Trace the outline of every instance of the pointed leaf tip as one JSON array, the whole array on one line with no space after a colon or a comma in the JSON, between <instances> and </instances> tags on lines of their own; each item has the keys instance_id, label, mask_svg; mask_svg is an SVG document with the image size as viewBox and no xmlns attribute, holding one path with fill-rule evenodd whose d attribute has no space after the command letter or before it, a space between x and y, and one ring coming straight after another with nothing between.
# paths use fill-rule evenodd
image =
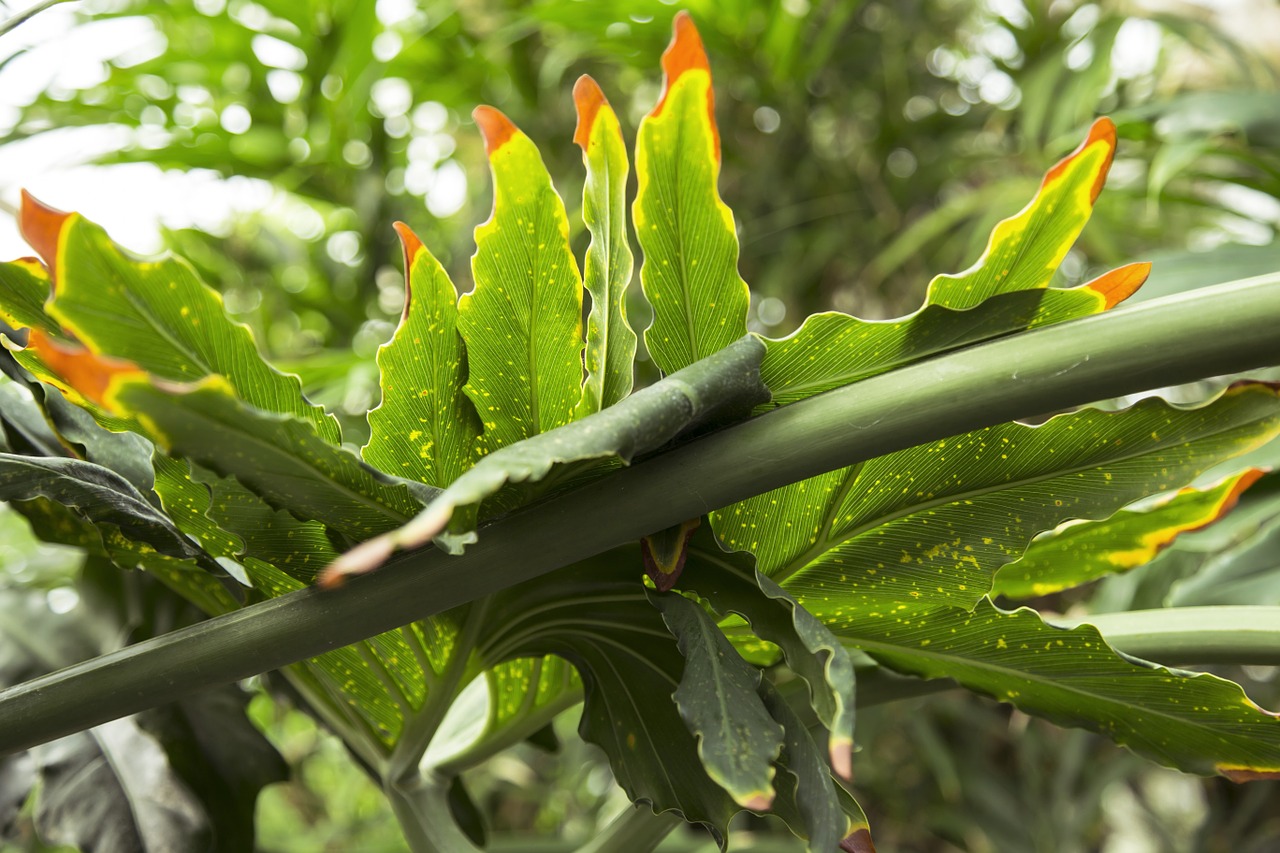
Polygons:
<instances>
[{"instance_id":1,"label":"pointed leaf tip","mask_svg":"<svg viewBox=\"0 0 1280 853\"><path fill-rule=\"evenodd\" d=\"M478 106L473 111L472 116L481 131L485 142L486 154L491 156L504 144L520 130L501 111L489 106Z\"/></svg>"},{"instance_id":2,"label":"pointed leaf tip","mask_svg":"<svg viewBox=\"0 0 1280 853\"><path fill-rule=\"evenodd\" d=\"M1114 157L1117 144L1116 126L1109 117L1101 117L1094 122L1085 140L1070 154L1054 166L1045 176L1042 186L1047 185L1068 169L1071 162L1095 144L1102 144L1106 146L1106 157L1099 170L1091 191L1091 201L1096 202L1101 192Z\"/></svg>"},{"instance_id":3,"label":"pointed leaf tip","mask_svg":"<svg viewBox=\"0 0 1280 853\"><path fill-rule=\"evenodd\" d=\"M21 193L21 204L19 218L19 228L22 236L27 242L43 259L50 272L51 277L55 283L54 272L59 237L65 223L73 214L62 211L45 204L23 189Z\"/></svg>"},{"instance_id":4,"label":"pointed leaf tip","mask_svg":"<svg viewBox=\"0 0 1280 853\"><path fill-rule=\"evenodd\" d=\"M1128 264L1106 273L1084 286L1098 293L1104 297L1107 310L1114 307L1134 294L1146 281L1150 274L1152 264L1144 262Z\"/></svg>"},{"instance_id":5,"label":"pointed leaf tip","mask_svg":"<svg viewBox=\"0 0 1280 853\"><path fill-rule=\"evenodd\" d=\"M408 315L412 298L411 270L417 256L424 248L423 243L407 224L401 221L395 221L393 226L402 243L404 258L405 298L402 313L402 322Z\"/></svg>"},{"instance_id":6,"label":"pointed leaf tip","mask_svg":"<svg viewBox=\"0 0 1280 853\"><path fill-rule=\"evenodd\" d=\"M573 91L573 96L578 118L573 141L585 150L589 146L590 136L600 107L609 104L598 83L588 75L583 74L576 82Z\"/></svg>"},{"instance_id":7,"label":"pointed leaf tip","mask_svg":"<svg viewBox=\"0 0 1280 853\"><path fill-rule=\"evenodd\" d=\"M673 39L663 54L661 62L664 73L664 85L662 95L649 115L656 116L662 112L669 94L680 78L689 71L704 70L710 77L710 65L701 37L688 12L681 10L673 19ZM714 109L714 90L708 85L707 94L707 110L717 161L720 156L720 144Z\"/></svg>"},{"instance_id":8,"label":"pointed leaf tip","mask_svg":"<svg viewBox=\"0 0 1280 853\"><path fill-rule=\"evenodd\" d=\"M876 849L873 843L868 828L860 827L841 841L840 849L846 853L876 853Z\"/></svg>"}]
</instances>

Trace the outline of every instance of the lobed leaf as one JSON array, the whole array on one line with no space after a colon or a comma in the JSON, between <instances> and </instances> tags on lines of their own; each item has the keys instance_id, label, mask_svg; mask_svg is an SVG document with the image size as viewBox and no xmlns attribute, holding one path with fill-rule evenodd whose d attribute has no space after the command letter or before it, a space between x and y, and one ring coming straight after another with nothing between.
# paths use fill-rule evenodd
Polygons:
<instances>
[{"instance_id":1,"label":"lobed leaf","mask_svg":"<svg viewBox=\"0 0 1280 853\"><path fill-rule=\"evenodd\" d=\"M720 150L709 64L695 25L685 11L674 16L672 41L663 55L664 87L661 98L639 127L636 144L637 196L632 209L636 234L644 254L641 276L643 290L654 311L654 322L645 333L645 344L655 363L666 373L672 373L729 345L745 333L750 294L737 269L739 246L732 213L719 197Z\"/></svg>"},{"instance_id":2,"label":"lobed leaf","mask_svg":"<svg viewBox=\"0 0 1280 853\"><path fill-rule=\"evenodd\" d=\"M582 391L582 281L568 241L568 224L564 206L532 141L497 110L481 106L472 114L483 132L494 183L494 209L490 219L475 229L477 250L472 260L475 288L459 301L457 325L466 344L469 371L465 391L474 404L484 428L481 440L487 453L571 422Z\"/></svg>"},{"instance_id":3,"label":"lobed leaf","mask_svg":"<svg viewBox=\"0 0 1280 853\"><path fill-rule=\"evenodd\" d=\"M754 812L767 810L773 801L774 762L783 748L784 733L756 694L761 688L761 672L743 660L708 614L697 604L676 593L651 593L648 600L659 610L684 659L684 670L673 696L684 723L697 740L698 755L709 776L730 794L738 804Z\"/></svg>"},{"instance_id":4,"label":"lobed leaf","mask_svg":"<svg viewBox=\"0 0 1280 853\"><path fill-rule=\"evenodd\" d=\"M366 462L392 474L442 488L457 479L475 461L475 443L481 429L474 405L463 392L467 373L466 354L459 331L455 288L442 266L404 223L395 223L404 247L406 288L405 309L393 339L378 350L382 403L369 413L370 438L361 454Z\"/></svg>"},{"instance_id":5,"label":"lobed leaf","mask_svg":"<svg viewBox=\"0 0 1280 853\"><path fill-rule=\"evenodd\" d=\"M1195 531L1215 522L1235 506L1241 494L1264 474L1260 469L1249 469L1225 479L1210 489L1186 488L1156 504L1136 509L1124 509L1105 520L1064 525L1049 535L1036 539L1019 560L1001 567L995 577L992 593L1016 599L1045 595L1092 581L1107 575L1127 571L1149 562L1184 533Z\"/></svg>"},{"instance_id":6,"label":"lobed leaf","mask_svg":"<svg viewBox=\"0 0 1280 853\"><path fill-rule=\"evenodd\" d=\"M145 262L126 255L100 228L74 213L62 213L45 206L24 192L20 223L24 237L45 259L52 281L52 296L46 312L94 353L120 358L166 380L192 382L213 374L222 375L242 400L265 411L292 415L309 424L329 444L339 443L337 420L303 398L299 378L277 372L260 357L248 328L227 318L220 296L201 281L188 263L172 256Z\"/></svg>"},{"instance_id":7,"label":"lobed leaf","mask_svg":"<svg viewBox=\"0 0 1280 853\"><path fill-rule=\"evenodd\" d=\"M1060 725L1084 728L1103 734L1147 758L1184 771L1205 774L1218 773L1237 780L1280 775L1280 716L1257 707L1236 684L1211 675L1173 670L1122 655L1110 648L1095 628L1085 625L1069 630L1046 625L1033 610L1002 611L983 598L974 609L947 607L907 614L854 614L831 627L850 646L861 650L893 669L927 678L945 677Z\"/></svg>"},{"instance_id":8,"label":"lobed leaf","mask_svg":"<svg viewBox=\"0 0 1280 853\"><path fill-rule=\"evenodd\" d=\"M629 243L625 202L629 166L619 120L594 79L584 74L574 86L574 99L579 122L573 139L582 149L587 174L583 192L583 218L591 237L584 264L585 286L591 298L591 310L588 317L584 360L586 375L578 408L579 416L590 414L617 403L631 393L633 382L633 359L638 341L627 320L625 295L632 276L633 257Z\"/></svg>"},{"instance_id":9,"label":"lobed leaf","mask_svg":"<svg viewBox=\"0 0 1280 853\"><path fill-rule=\"evenodd\" d=\"M1087 409L1053 418L1038 427L1006 424L953 437L841 469L745 501L712 515L717 536L729 547L755 553L760 571L775 580L824 621L865 613L900 613L942 605L969 606L989 591L995 570L1019 557L1037 534L1072 518L1104 518L1136 499L1184 485L1209 467L1258 445L1280 432L1280 397L1271 386L1244 383L1200 408L1179 409L1152 397L1118 413Z\"/></svg>"}]
</instances>

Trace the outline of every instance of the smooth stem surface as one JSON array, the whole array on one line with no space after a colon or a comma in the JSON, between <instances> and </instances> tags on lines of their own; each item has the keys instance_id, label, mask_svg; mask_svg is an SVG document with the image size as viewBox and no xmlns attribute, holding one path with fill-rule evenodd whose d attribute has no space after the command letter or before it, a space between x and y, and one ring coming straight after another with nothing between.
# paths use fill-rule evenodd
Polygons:
<instances>
[{"instance_id":1,"label":"smooth stem surface","mask_svg":"<svg viewBox=\"0 0 1280 853\"><path fill-rule=\"evenodd\" d=\"M454 819L448 804L447 783L441 780L428 781L417 775L384 785L384 790L412 853L483 853L465 835Z\"/></svg>"},{"instance_id":2,"label":"smooth stem surface","mask_svg":"<svg viewBox=\"0 0 1280 853\"><path fill-rule=\"evenodd\" d=\"M1199 664L1248 664L1280 666L1280 606L1202 606L1097 614L1074 620L1053 619L1053 623L1069 627L1084 623L1094 625L1111 645L1124 652L1154 662L1176 665Z\"/></svg>"},{"instance_id":3,"label":"smooth stem surface","mask_svg":"<svg viewBox=\"0 0 1280 853\"><path fill-rule=\"evenodd\" d=\"M651 853L683 820L672 813L655 814L647 804L628 807L606 827L604 831L578 849L576 853Z\"/></svg>"},{"instance_id":4,"label":"smooth stem surface","mask_svg":"<svg viewBox=\"0 0 1280 853\"><path fill-rule=\"evenodd\" d=\"M1029 331L940 356L784 407L618 471L584 487L487 525L463 557L451 557L433 548L397 555L383 568L334 590L306 589L183 629L0 692L0 755L173 700L201 688L238 680L340 647L473 600L745 498L823 472L955 434L1102 399L1280 363L1280 274L1192 292L1081 320Z\"/></svg>"}]
</instances>

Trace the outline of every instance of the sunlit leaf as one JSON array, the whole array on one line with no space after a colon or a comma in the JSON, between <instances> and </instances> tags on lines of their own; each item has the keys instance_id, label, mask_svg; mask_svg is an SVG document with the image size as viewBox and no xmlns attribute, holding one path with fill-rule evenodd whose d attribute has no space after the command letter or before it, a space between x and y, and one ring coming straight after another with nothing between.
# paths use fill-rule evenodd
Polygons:
<instances>
[{"instance_id":1,"label":"sunlit leaf","mask_svg":"<svg viewBox=\"0 0 1280 853\"><path fill-rule=\"evenodd\" d=\"M617 403L631 392L633 381L632 361L636 347L636 336L627 321L625 295L632 276L633 257L629 243L625 202L629 167L624 142L616 114L593 79L584 75L573 88L578 120L574 140L582 149L587 173L583 196L583 218L592 237L584 263L585 286L591 298L591 311L588 317L584 361L587 374L578 413L589 414Z\"/></svg>"},{"instance_id":2,"label":"sunlit leaf","mask_svg":"<svg viewBox=\"0 0 1280 853\"><path fill-rule=\"evenodd\" d=\"M1264 473L1260 469L1250 469L1226 479L1211 489L1184 489L1159 504L1120 511L1108 519L1067 525L1050 535L1037 539L1020 559L1002 567L995 577L993 593L1017 599L1044 595L1091 581L1106 575L1126 571L1148 562L1184 533L1194 531L1211 524L1234 507L1242 493Z\"/></svg>"},{"instance_id":3,"label":"sunlit leaf","mask_svg":"<svg viewBox=\"0 0 1280 853\"><path fill-rule=\"evenodd\" d=\"M469 368L466 389L484 426L482 441L486 453L571 422L582 389L582 285L577 263L569 247L567 216L535 145L499 111L481 106L473 114L484 135L494 182L494 207L491 219L476 228L477 250L472 262L475 289L462 297L458 307L458 327L466 344Z\"/></svg>"},{"instance_id":4,"label":"sunlit leaf","mask_svg":"<svg viewBox=\"0 0 1280 853\"><path fill-rule=\"evenodd\" d=\"M656 365L669 374L725 347L744 334L750 294L737 269L739 246L732 213L719 197L720 150L709 64L695 25L685 11L675 16L673 39L662 58L665 80L662 98L639 126L636 144L637 197L633 206L634 225L644 257L641 273L642 288L654 311L654 322L645 333L645 344Z\"/></svg>"},{"instance_id":5,"label":"sunlit leaf","mask_svg":"<svg viewBox=\"0 0 1280 853\"><path fill-rule=\"evenodd\" d=\"M50 293L50 283L47 270L36 258L24 258L0 265L0 319L14 328L38 329L49 335L56 335L60 333L59 325L45 313L45 303Z\"/></svg>"},{"instance_id":6,"label":"sunlit leaf","mask_svg":"<svg viewBox=\"0 0 1280 853\"><path fill-rule=\"evenodd\" d=\"M403 316L392 340L378 351L382 394L381 405L369 413L371 437L361 453L366 462L395 475L443 488L456 479L475 461L474 443L481 429L472 402L462 393L466 378L466 357L457 326L457 296L453 285L440 263L403 223L397 223L405 254L406 298Z\"/></svg>"}]
</instances>

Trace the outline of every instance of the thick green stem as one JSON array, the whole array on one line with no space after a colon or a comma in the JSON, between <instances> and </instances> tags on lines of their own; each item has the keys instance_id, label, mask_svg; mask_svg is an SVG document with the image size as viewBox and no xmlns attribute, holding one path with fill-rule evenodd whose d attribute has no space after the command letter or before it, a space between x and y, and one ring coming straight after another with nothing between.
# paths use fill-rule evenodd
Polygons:
<instances>
[{"instance_id":1,"label":"thick green stem","mask_svg":"<svg viewBox=\"0 0 1280 853\"><path fill-rule=\"evenodd\" d=\"M415 774L387 784L383 787L411 851L415 853L480 853L480 849L471 842L455 821L449 807L447 784L439 780L427 780Z\"/></svg>"},{"instance_id":2,"label":"thick green stem","mask_svg":"<svg viewBox=\"0 0 1280 853\"><path fill-rule=\"evenodd\" d=\"M1248 664L1280 666L1280 606L1202 606L1097 614L1074 620L1054 619L1055 624L1070 626L1085 623L1094 625L1111 645L1124 652L1150 661L1174 665L1205 664Z\"/></svg>"},{"instance_id":3,"label":"thick green stem","mask_svg":"<svg viewBox=\"0 0 1280 853\"><path fill-rule=\"evenodd\" d=\"M1091 318L1029 331L938 357L788 406L618 471L591 484L488 525L462 558L430 548L395 556L384 568L335 590L306 589L160 637L19 685L0 694L0 754L21 749L174 699L200 688L230 682L340 647L500 590L755 494L863 460L979 428L1120 395L1280 363L1280 273L1151 302Z\"/></svg>"}]
</instances>

